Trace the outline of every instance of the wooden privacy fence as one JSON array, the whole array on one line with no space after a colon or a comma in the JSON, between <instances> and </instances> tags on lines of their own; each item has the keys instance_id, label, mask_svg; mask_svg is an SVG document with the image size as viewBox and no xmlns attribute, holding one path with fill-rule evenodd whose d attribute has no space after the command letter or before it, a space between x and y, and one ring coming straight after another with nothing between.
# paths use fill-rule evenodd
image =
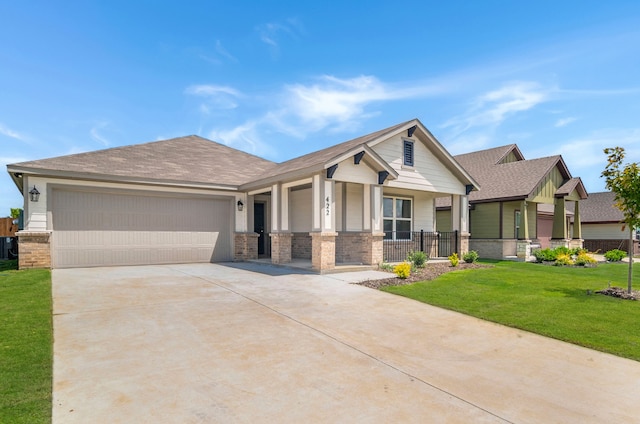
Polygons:
<instances>
[{"instance_id":1,"label":"wooden privacy fence","mask_svg":"<svg viewBox=\"0 0 640 424\"><path fill-rule=\"evenodd\" d=\"M0 218L0 237L14 237L16 232L18 231L18 225L13 224L14 218Z\"/></svg>"}]
</instances>

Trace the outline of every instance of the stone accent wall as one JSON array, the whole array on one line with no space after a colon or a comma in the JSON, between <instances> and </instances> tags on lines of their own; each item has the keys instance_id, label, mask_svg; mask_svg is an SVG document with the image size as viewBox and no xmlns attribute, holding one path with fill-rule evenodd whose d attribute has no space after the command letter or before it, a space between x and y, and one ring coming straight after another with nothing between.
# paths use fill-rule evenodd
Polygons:
<instances>
[{"instance_id":1,"label":"stone accent wall","mask_svg":"<svg viewBox=\"0 0 640 424\"><path fill-rule=\"evenodd\" d=\"M516 256L520 259L525 260L525 261L529 259L531 255L531 240L518 240L517 243L517 251Z\"/></svg>"},{"instance_id":2,"label":"stone accent wall","mask_svg":"<svg viewBox=\"0 0 640 424\"><path fill-rule=\"evenodd\" d=\"M17 234L19 245L19 269L40 268L51 268L51 253L50 242L51 232L39 232L19 231Z\"/></svg>"},{"instance_id":3,"label":"stone accent wall","mask_svg":"<svg viewBox=\"0 0 640 424\"><path fill-rule=\"evenodd\" d=\"M234 261L244 261L258 258L258 240L259 234L251 232L249 233L244 233L236 232L234 236Z\"/></svg>"},{"instance_id":4,"label":"stone accent wall","mask_svg":"<svg viewBox=\"0 0 640 424\"><path fill-rule=\"evenodd\" d=\"M312 268L321 273L329 271L335 268L336 255L335 248L335 242L337 233L328 233L314 232L310 234L312 238Z\"/></svg>"},{"instance_id":5,"label":"stone accent wall","mask_svg":"<svg viewBox=\"0 0 640 424\"><path fill-rule=\"evenodd\" d=\"M582 248L584 243L584 240L582 239L571 239L569 242L569 247L573 249L576 248Z\"/></svg>"},{"instance_id":6,"label":"stone accent wall","mask_svg":"<svg viewBox=\"0 0 640 424\"><path fill-rule=\"evenodd\" d=\"M460 257L461 257L466 253L470 251L470 233L464 233L460 232L459 237L458 244L460 252Z\"/></svg>"},{"instance_id":7,"label":"stone accent wall","mask_svg":"<svg viewBox=\"0 0 640 424\"><path fill-rule=\"evenodd\" d=\"M569 239L551 239L550 244L550 249L554 249L558 247L569 247L570 241Z\"/></svg>"},{"instance_id":8,"label":"stone accent wall","mask_svg":"<svg viewBox=\"0 0 640 424\"><path fill-rule=\"evenodd\" d=\"M516 256L517 252L517 240L513 239L475 239L471 238L469 241L469 248L478 252L478 253L481 258L492 259L503 259L508 256Z\"/></svg>"},{"instance_id":9,"label":"stone accent wall","mask_svg":"<svg viewBox=\"0 0 640 424\"><path fill-rule=\"evenodd\" d=\"M271 258L273 264L277 264L290 263L292 258L292 243L293 233L283 233L270 233L271 241Z\"/></svg>"},{"instance_id":10,"label":"stone accent wall","mask_svg":"<svg viewBox=\"0 0 640 424\"><path fill-rule=\"evenodd\" d=\"M292 257L300 259L312 259L312 239L309 233L293 233L292 242Z\"/></svg>"}]
</instances>

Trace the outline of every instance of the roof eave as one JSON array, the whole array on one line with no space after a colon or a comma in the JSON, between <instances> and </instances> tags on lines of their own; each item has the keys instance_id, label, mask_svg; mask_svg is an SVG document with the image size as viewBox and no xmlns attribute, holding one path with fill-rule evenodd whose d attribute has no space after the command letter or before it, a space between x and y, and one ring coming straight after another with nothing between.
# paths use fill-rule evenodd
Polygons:
<instances>
[{"instance_id":1,"label":"roof eave","mask_svg":"<svg viewBox=\"0 0 640 424\"><path fill-rule=\"evenodd\" d=\"M26 167L19 167L9 164L8 169L12 176L16 173L46 178L65 179L90 181L99 182L108 182L126 184L137 184L159 186L223 190L238 191L238 186L229 184L214 184L203 182L168 180L161 180L141 177L125 176L119 176L103 174L82 173L71 171L66 171L42 169L38 169Z\"/></svg>"}]
</instances>

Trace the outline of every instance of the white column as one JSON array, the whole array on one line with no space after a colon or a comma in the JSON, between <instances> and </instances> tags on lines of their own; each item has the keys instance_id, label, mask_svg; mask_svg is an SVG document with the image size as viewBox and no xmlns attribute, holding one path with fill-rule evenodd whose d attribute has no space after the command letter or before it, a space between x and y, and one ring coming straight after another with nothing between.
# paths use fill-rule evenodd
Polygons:
<instances>
[{"instance_id":1,"label":"white column","mask_svg":"<svg viewBox=\"0 0 640 424\"><path fill-rule=\"evenodd\" d=\"M314 175L312 178L312 231L321 231L321 223L323 206L322 197L322 189L320 181L321 180L320 175Z\"/></svg>"},{"instance_id":2,"label":"white column","mask_svg":"<svg viewBox=\"0 0 640 424\"><path fill-rule=\"evenodd\" d=\"M451 211L452 223L452 231L461 231L462 222L461 207L461 195L451 195L451 203L452 207Z\"/></svg>"},{"instance_id":3,"label":"white column","mask_svg":"<svg viewBox=\"0 0 640 424\"><path fill-rule=\"evenodd\" d=\"M280 184L273 184L271 191L271 232L279 232L281 229L279 224L280 220L280 215L279 211L280 207Z\"/></svg>"},{"instance_id":4,"label":"white column","mask_svg":"<svg viewBox=\"0 0 640 424\"><path fill-rule=\"evenodd\" d=\"M363 231L371 231L372 225L372 211L373 209L371 184L364 184L363 187Z\"/></svg>"},{"instance_id":5,"label":"white column","mask_svg":"<svg viewBox=\"0 0 640 424\"><path fill-rule=\"evenodd\" d=\"M289 213L289 197L290 189L281 186L280 189L280 231L288 232L290 228Z\"/></svg>"},{"instance_id":6,"label":"white column","mask_svg":"<svg viewBox=\"0 0 640 424\"><path fill-rule=\"evenodd\" d=\"M371 185L371 226L372 232L383 232L383 222L382 218L383 208L383 187L379 185Z\"/></svg>"}]
</instances>

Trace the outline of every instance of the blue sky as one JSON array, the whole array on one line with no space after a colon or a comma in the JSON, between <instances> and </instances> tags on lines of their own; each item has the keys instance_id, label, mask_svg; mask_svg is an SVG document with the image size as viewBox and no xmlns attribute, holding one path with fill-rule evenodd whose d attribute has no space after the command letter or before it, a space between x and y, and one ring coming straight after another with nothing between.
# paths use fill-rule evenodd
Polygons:
<instances>
[{"instance_id":1,"label":"blue sky","mask_svg":"<svg viewBox=\"0 0 640 424\"><path fill-rule=\"evenodd\" d=\"M0 12L0 163L5 164L196 134L279 162L417 117L453 155L516 142L527 159L562 154L573 176L581 176L589 192L605 190L600 174L606 163L604 147L623 146L630 161L640 161L640 1L455 1L281 2L207 1L171 2L110 0L98 2L74 1L1 2ZM9 215L9 208L21 206L21 195L5 172L0 175L0 216Z\"/></svg>"}]
</instances>

